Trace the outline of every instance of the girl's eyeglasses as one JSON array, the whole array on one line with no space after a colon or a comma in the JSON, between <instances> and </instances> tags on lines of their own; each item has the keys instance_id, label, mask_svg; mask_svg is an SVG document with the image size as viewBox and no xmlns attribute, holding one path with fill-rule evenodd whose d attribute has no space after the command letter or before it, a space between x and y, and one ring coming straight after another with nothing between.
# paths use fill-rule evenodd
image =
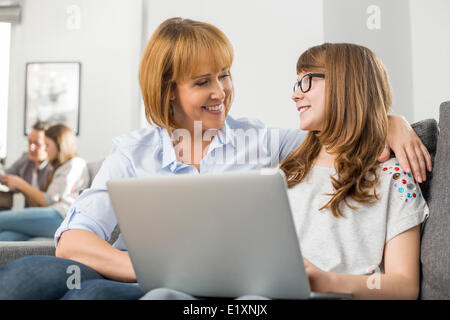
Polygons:
<instances>
[{"instance_id":1,"label":"girl's eyeglasses","mask_svg":"<svg viewBox=\"0 0 450 320\"><path fill-rule=\"evenodd\" d=\"M309 92L308 91L311 89L312 81L311 81L313 77L324 78L325 78L325 74L314 73L310 73L305 75L299 80L301 81L296 81L293 88L295 94L299 87L300 89L303 93Z\"/></svg>"}]
</instances>

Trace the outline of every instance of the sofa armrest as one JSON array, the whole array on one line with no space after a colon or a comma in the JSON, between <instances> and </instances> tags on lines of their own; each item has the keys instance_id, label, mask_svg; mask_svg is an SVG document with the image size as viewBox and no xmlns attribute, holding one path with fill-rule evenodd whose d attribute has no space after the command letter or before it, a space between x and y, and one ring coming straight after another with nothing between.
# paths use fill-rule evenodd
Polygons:
<instances>
[{"instance_id":1,"label":"sofa armrest","mask_svg":"<svg viewBox=\"0 0 450 320\"><path fill-rule=\"evenodd\" d=\"M0 242L0 266L6 264L15 260L26 256L35 255L55 255L55 248L53 240L49 241L45 241L13 241L9 242L5 241Z\"/></svg>"},{"instance_id":2,"label":"sofa armrest","mask_svg":"<svg viewBox=\"0 0 450 320\"><path fill-rule=\"evenodd\" d=\"M0 266L6 264L15 260L26 256L35 255L48 255L55 256L55 244L53 238L33 238L32 241L0 241ZM117 224L114 230L109 241L110 244L113 244L117 239L120 233L120 229Z\"/></svg>"}]
</instances>

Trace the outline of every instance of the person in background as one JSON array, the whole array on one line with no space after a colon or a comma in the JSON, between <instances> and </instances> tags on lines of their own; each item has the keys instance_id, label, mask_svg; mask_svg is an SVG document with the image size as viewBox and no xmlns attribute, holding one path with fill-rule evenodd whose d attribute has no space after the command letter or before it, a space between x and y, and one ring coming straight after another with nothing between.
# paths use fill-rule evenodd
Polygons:
<instances>
[{"instance_id":1,"label":"person in background","mask_svg":"<svg viewBox=\"0 0 450 320\"><path fill-rule=\"evenodd\" d=\"M5 171L6 174L20 177L34 188L42 191L51 173L52 169L51 165L48 164L47 153L45 146L45 132L50 126L50 124L46 122L41 122L39 121L34 124L31 131L28 136L28 152L23 153L23 155L8 168ZM29 203L26 200L25 207L30 207Z\"/></svg>"},{"instance_id":2,"label":"person in background","mask_svg":"<svg viewBox=\"0 0 450 320\"><path fill-rule=\"evenodd\" d=\"M49 162L53 168L44 186L42 191L29 183L19 176L7 174L0 177L11 190L21 192L31 207L20 210L9 210L0 212L0 241L23 241L33 237L52 237L64 218L68 210L81 191L88 187L89 177L87 166L85 160L77 156L76 145L76 137L69 128L61 124L57 124L45 130L45 144Z\"/></svg>"}]
</instances>

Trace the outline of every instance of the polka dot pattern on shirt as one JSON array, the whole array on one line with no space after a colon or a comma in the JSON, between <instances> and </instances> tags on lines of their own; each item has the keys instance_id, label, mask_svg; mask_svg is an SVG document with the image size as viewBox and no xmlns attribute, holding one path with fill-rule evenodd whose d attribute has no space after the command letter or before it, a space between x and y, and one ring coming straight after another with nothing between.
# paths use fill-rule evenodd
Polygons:
<instances>
[{"instance_id":1,"label":"polka dot pattern on shirt","mask_svg":"<svg viewBox=\"0 0 450 320\"><path fill-rule=\"evenodd\" d=\"M387 166L382 168L382 171L387 174L392 175L392 179L394 180L394 187L398 191L399 199L400 201L409 202L413 201L416 198L421 198L422 196L420 190L416 186L416 181L413 177L411 173L407 173L402 170L399 163L395 163L394 166Z\"/></svg>"}]
</instances>

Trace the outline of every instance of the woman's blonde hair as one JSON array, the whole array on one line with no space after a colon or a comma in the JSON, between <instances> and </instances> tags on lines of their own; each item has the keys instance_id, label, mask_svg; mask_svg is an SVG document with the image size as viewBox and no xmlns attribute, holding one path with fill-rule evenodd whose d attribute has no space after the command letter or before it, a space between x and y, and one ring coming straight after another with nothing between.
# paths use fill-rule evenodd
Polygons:
<instances>
[{"instance_id":1,"label":"woman's blonde hair","mask_svg":"<svg viewBox=\"0 0 450 320\"><path fill-rule=\"evenodd\" d=\"M377 172L379 165L377 159L383 150L387 134L388 121L387 114L392 102L390 84L386 70L380 59L369 49L359 45L344 43L326 43L309 49L300 56L297 63L297 73L308 72L321 72L325 74L325 112L323 126L321 131L310 131L304 142L283 161L281 168L286 174L288 186L292 187L305 179L322 147L325 146L328 152L336 155L335 164L337 178L331 177L334 193L330 194L331 198L320 210L328 208L335 217L343 216L340 206L342 202L352 209L356 209L346 201L350 198L360 203L367 204L379 200L375 190L379 179Z\"/></svg>"},{"instance_id":2,"label":"woman's blonde hair","mask_svg":"<svg viewBox=\"0 0 450 320\"><path fill-rule=\"evenodd\" d=\"M77 150L76 137L70 128L69 128L63 124L57 124L48 128L45 132L45 136L55 142L58 151L56 158L50 161L50 163L52 166L53 170L47 181L46 185L44 190L47 190L52 181L55 171L63 164L68 161L77 156Z\"/></svg>"},{"instance_id":3,"label":"woman's blonde hair","mask_svg":"<svg viewBox=\"0 0 450 320\"><path fill-rule=\"evenodd\" d=\"M180 127L174 120L170 100L172 90L176 88L176 82L193 76L201 63L208 63L214 67L216 72L220 72L223 68L230 68L233 60L233 49L227 37L216 27L207 23L181 18L172 18L163 22L154 33L148 43L141 59L139 78L147 121L170 130ZM231 108L232 94L227 97L225 103L225 114ZM206 57L210 61L202 61L201 57Z\"/></svg>"}]
</instances>

